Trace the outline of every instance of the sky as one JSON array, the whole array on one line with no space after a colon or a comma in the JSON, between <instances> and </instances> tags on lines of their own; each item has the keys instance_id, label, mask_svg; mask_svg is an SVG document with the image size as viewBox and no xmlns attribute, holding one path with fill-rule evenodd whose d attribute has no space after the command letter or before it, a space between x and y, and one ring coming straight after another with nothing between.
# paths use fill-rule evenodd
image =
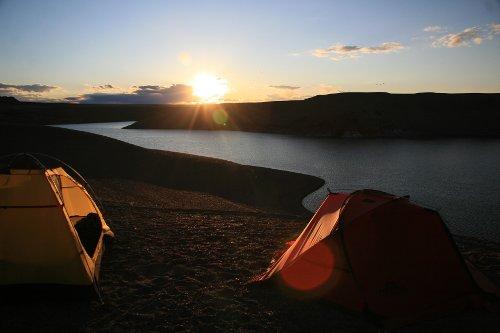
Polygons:
<instances>
[{"instance_id":1,"label":"sky","mask_svg":"<svg viewBox=\"0 0 500 333\"><path fill-rule=\"evenodd\" d=\"M500 0L422 0L416 1L362 0L212 1L114 1L110 0L90 1L63 0L59 1L0 0L0 95L14 96L22 100L85 103L149 103L238 102L304 98L319 94L355 91L385 91L393 93L440 92L500 92Z\"/></svg>"}]
</instances>

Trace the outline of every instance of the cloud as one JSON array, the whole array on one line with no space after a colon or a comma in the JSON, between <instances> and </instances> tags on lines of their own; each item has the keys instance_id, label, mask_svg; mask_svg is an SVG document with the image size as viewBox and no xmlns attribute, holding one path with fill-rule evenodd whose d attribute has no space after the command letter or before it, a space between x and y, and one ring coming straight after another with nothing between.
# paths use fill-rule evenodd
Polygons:
<instances>
[{"instance_id":1,"label":"cloud","mask_svg":"<svg viewBox=\"0 0 500 333\"><path fill-rule=\"evenodd\" d=\"M482 43L485 37L483 32L480 27L472 27L464 29L462 32L456 33L451 33L443 36L434 41L432 44L435 47L444 47L451 48L467 46L471 45L471 43L478 45Z\"/></svg>"},{"instance_id":2,"label":"cloud","mask_svg":"<svg viewBox=\"0 0 500 333\"><path fill-rule=\"evenodd\" d=\"M67 97L66 101L71 102L75 102L91 104L157 104L180 103L187 103L197 101L192 92L192 87L184 84L175 84L168 87L153 85L134 86L132 92L112 93L102 93L100 92L85 94L75 97Z\"/></svg>"},{"instance_id":3,"label":"cloud","mask_svg":"<svg viewBox=\"0 0 500 333\"><path fill-rule=\"evenodd\" d=\"M106 84L102 85L92 86L92 89L97 90L106 90L115 89L115 87L113 85L109 84Z\"/></svg>"},{"instance_id":4,"label":"cloud","mask_svg":"<svg viewBox=\"0 0 500 333\"><path fill-rule=\"evenodd\" d=\"M312 52L312 55L316 57L327 57L331 59L336 61L340 60L347 59L357 58L363 55L370 54L382 54L393 53L398 51L404 49L403 45L397 42L386 42L376 46L364 46L350 45L336 44L324 49L317 49Z\"/></svg>"},{"instance_id":5,"label":"cloud","mask_svg":"<svg viewBox=\"0 0 500 333\"><path fill-rule=\"evenodd\" d=\"M300 89L300 87L298 86L282 85L270 85L271 88L286 90L293 90Z\"/></svg>"},{"instance_id":6,"label":"cloud","mask_svg":"<svg viewBox=\"0 0 500 333\"><path fill-rule=\"evenodd\" d=\"M424 32L434 33L443 32L445 29L443 27L436 25L432 26L428 26L423 29Z\"/></svg>"},{"instance_id":7,"label":"cloud","mask_svg":"<svg viewBox=\"0 0 500 333\"><path fill-rule=\"evenodd\" d=\"M499 35L500 33L500 23L492 23L490 26L490 35Z\"/></svg>"},{"instance_id":8,"label":"cloud","mask_svg":"<svg viewBox=\"0 0 500 333\"><path fill-rule=\"evenodd\" d=\"M443 47L452 48L469 46L474 45L478 45L482 44L486 40L491 40L495 38L495 36L500 34L500 24L495 22L487 25L469 27L460 32L456 33L450 33L437 38L433 41L432 46L435 47Z\"/></svg>"},{"instance_id":9,"label":"cloud","mask_svg":"<svg viewBox=\"0 0 500 333\"><path fill-rule=\"evenodd\" d=\"M6 93L17 94L22 93L20 94L27 93L38 93L36 94L45 93L58 88L55 86L51 86L38 84L20 85L16 85L6 84L0 83L0 93Z\"/></svg>"},{"instance_id":10,"label":"cloud","mask_svg":"<svg viewBox=\"0 0 500 333\"><path fill-rule=\"evenodd\" d=\"M0 95L7 95L12 96L24 101L44 101L49 100L46 94L60 88L53 86L38 84L27 84L19 85L0 83Z\"/></svg>"},{"instance_id":11,"label":"cloud","mask_svg":"<svg viewBox=\"0 0 500 333\"><path fill-rule=\"evenodd\" d=\"M341 87L337 85L321 84L317 86L317 87L315 90L315 94L325 95L326 94L338 93L341 92Z\"/></svg>"},{"instance_id":12,"label":"cloud","mask_svg":"<svg viewBox=\"0 0 500 333\"><path fill-rule=\"evenodd\" d=\"M65 101L70 102L79 102L83 99L82 98L81 96L72 96L64 98Z\"/></svg>"},{"instance_id":13,"label":"cloud","mask_svg":"<svg viewBox=\"0 0 500 333\"><path fill-rule=\"evenodd\" d=\"M317 84L313 85L304 87L297 87L297 89L281 89L277 91L272 91L272 93L268 94L264 100L270 101L283 100L299 100L308 98L317 95L322 95L336 93L341 92L341 87L337 85L325 84Z\"/></svg>"}]
</instances>

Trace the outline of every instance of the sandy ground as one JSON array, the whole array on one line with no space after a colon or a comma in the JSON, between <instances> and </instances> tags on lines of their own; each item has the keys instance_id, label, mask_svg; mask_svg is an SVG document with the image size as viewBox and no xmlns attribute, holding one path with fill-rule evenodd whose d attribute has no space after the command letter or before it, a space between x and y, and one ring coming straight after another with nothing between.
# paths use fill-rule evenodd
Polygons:
<instances>
[{"instance_id":1,"label":"sandy ground","mask_svg":"<svg viewBox=\"0 0 500 333\"><path fill-rule=\"evenodd\" d=\"M273 253L300 232L308 220L271 214L204 193L177 191L144 183L121 179L99 180L92 179L92 184L104 205L107 219L116 234L116 240L105 254L102 272L103 305L96 301L29 301L23 304L3 304L0 309L2 319L0 327L4 330L56 330L69 331L120 330L255 331L289 331L308 330L331 331L377 331L377 327L358 316L346 313L322 301L299 301L270 288L247 285L249 279L266 268ZM462 314L406 328L401 331L453 331L465 329L475 331L496 331L500 325L500 320L493 314L475 311ZM486 247L475 239L459 238L464 253L468 254L480 268L486 269L492 278L499 279L500 253L498 244L491 243Z\"/></svg>"}]
</instances>

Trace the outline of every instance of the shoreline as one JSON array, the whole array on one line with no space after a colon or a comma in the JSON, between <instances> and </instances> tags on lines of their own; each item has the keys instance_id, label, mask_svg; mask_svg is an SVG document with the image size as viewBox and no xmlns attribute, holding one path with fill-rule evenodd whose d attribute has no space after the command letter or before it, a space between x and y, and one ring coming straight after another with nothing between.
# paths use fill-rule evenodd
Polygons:
<instances>
[{"instance_id":1,"label":"shoreline","mask_svg":"<svg viewBox=\"0 0 500 333\"><path fill-rule=\"evenodd\" d=\"M85 176L93 178L102 178L115 177L147 182L152 184L180 190L187 190L208 193L265 210L296 215L307 215L311 213L302 206L302 198L324 185L324 181L317 177L284 171L260 167L247 166L223 160L181 153L147 149L106 137L84 132L45 126L27 126L0 123L0 133L3 144L0 148L0 155L26 151L41 152L54 156L73 166ZM23 134L28 132L34 140Z\"/></svg>"},{"instance_id":2,"label":"shoreline","mask_svg":"<svg viewBox=\"0 0 500 333\"><path fill-rule=\"evenodd\" d=\"M132 124L122 127L121 130L135 130L182 131L230 133L235 132L253 134L273 135L294 138L325 140L358 140L362 141L383 140L397 140L418 141L422 142L429 141L466 140L500 140L500 135L470 136L465 136L461 135L457 136L417 136L413 137L407 136L388 136L364 137L360 136L344 137L320 136L316 136L296 134L275 132L253 131L247 131L235 129L196 129L174 128L137 128L129 127L138 122L139 121L132 120L120 121L102 122L86 122L78 123L56 124L47 124L46 126L61 128L65 128L65 126L103 124L133 123ZM78 129L70 129L74 131ZM80 131L86 132L83 130L77 130Z\"/></svg>"}]
</instances>

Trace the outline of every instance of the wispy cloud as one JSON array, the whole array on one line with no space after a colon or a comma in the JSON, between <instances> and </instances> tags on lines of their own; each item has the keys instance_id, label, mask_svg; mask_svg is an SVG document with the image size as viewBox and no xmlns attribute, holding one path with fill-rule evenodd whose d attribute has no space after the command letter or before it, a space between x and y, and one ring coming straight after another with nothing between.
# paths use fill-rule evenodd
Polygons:
<instances>
[{"instance_id":1,"label":"wispy cloud","mask_svg":"<svg viewBox=\"0 0 500 333\"><path fill-rule=\"evenodd\" d=\"M460 32L456 33L450 33L440 37L435 40L432 44L432 46L437 47L443 47L452 48L468 46L474 45L478 45L482 44L486 40L492 40L495 36L500 34L500 23L492 23L488 25L476 26L467 28Z\"/></svg>"},{"instance_id":2,"label":"wispy cloud","mask_svg":"<svg viewBox=\"0 0 500 333\"><path fill-rule=\"evenodd\" d=\"M393 53L398 51L404 49L404 47L401 43L395 42L386 42L376 46L363 46L351 45L335 44L327 48L319 49L312 51L312 55L316 57L329 58L336 61L340 60L347 59L357 58L363 55L372 54L384 54Z\"/></svg>"},{"instance_id":3,"label":"wispy cloud","mask_svg":"<svg viewBox=\"0 0 500 333\"><path fill-rule=\"evenodd\" d=\"M100 92L84 94L79 96L65 98L69 102L73 102L93 104L157 104L180 103L184 103L195 102L196 100L192 93L192 86L181 84L175 84L167 87L156 85L149 85L133 86L131 92L111 93L106 93Z\"/></svg>"},{"instance_id":4,"label":"wispy cloud","mask_svg":"<svg viewBox=\"0 0 500 333\"><path fill-rule=\"evenodd\" d=\"M115 89L115 87L113 85L109 84L103 84L105 85L100 85L92 86L92 89L95 90L99 91L100 90L108 90Z\"/></svg>"},{"instance_id":5,"label":"wispy cloud","mask_svg":"<svg viewBox=\"0 0 500 333\"><path fill-rule=\"evenodd\" d=\"M286 90L293 90L300 89L300 87L299 86L283 85L270 85L271 88Z\"/></svg>"},{"instance_id":6,"label":"wispy cloud","mask_svg":"<svg viewBox=\"0 0 500 333\"><path fill-rule=\"evenodd\" d=\"M471 45L472 43L478 45L482 43L484 38L485 38L482 29L479 27L469 27L458 33L451 33L443 36L435 40L432 44L435 47L446 47L451 48L467 46Z\"/></svg>"},{"instance_id":7,"label":"wispy cloud","mask_svg":"<svg viewBox=\"0 0 500 333\"><path fill-rule=\"evenodd\" d=\"M492 23L490 26L490 35L499 35L500 33L500 23Z\"/></svg>"},{"instance_id":8,"label":"wispy cloud","mask_svg":"<svg viewBox=\"0 0 500 333\"><path fill-rule=\"evenodd\" d=\"M437 33L445 31L445 30L442 26L434 25L432 26L428 26L423 29L424 32L433 33Z\"/></svg>"},{"instance_id":9,"label":"wispy cloud","mask_svg":"<svg viewBox=\"0 0 500 333\"><path fill-rule=\"evenodd\" d=\"M338 86L339 85L320 84L315 89L314 95L315 94L322 94L320 95L329 94L338 93L342 91L342 87Z\"/></svg>"},{"instance_id":10,"label":"wispy cloud","mask_svg":"<svg viewBox=\"0 0 500 333\"><path fill-rule=\"evenodd\" d=\"M298 87L295 89L280 89L277 91L275 90L268 94L265 100L269 101L284 100L298 100L308 98L316 95L320 95L336 93L341 92L341 87L337 85L325 84L319 84L303 87ZM269 87L274 88L274 85Z\"/></svg>"},{"instance_id":11,"label":"wispy cloud","mask_svg":"<svg viewBox=\"0 0 500 333\"><path fill-rule=\"evenodd\" d=\"M12 96L24 101L43 101L52 100L49 97L50 93L55 90L60 90L60 87L38 84L23 84L19 85L0 83L0 95L5 95Z\"/></svg>"},{"instance_id":12,"label":"wispy cloud","mask_svg":"<svg viewBox=\"0 0 500 333\"><path fill-rule=\"evenodd\" d=\"M16 85L0 83L0 93L44 93L58 88L55 86L44 85L38 84Z\"/></svg>"}]
</instances>

